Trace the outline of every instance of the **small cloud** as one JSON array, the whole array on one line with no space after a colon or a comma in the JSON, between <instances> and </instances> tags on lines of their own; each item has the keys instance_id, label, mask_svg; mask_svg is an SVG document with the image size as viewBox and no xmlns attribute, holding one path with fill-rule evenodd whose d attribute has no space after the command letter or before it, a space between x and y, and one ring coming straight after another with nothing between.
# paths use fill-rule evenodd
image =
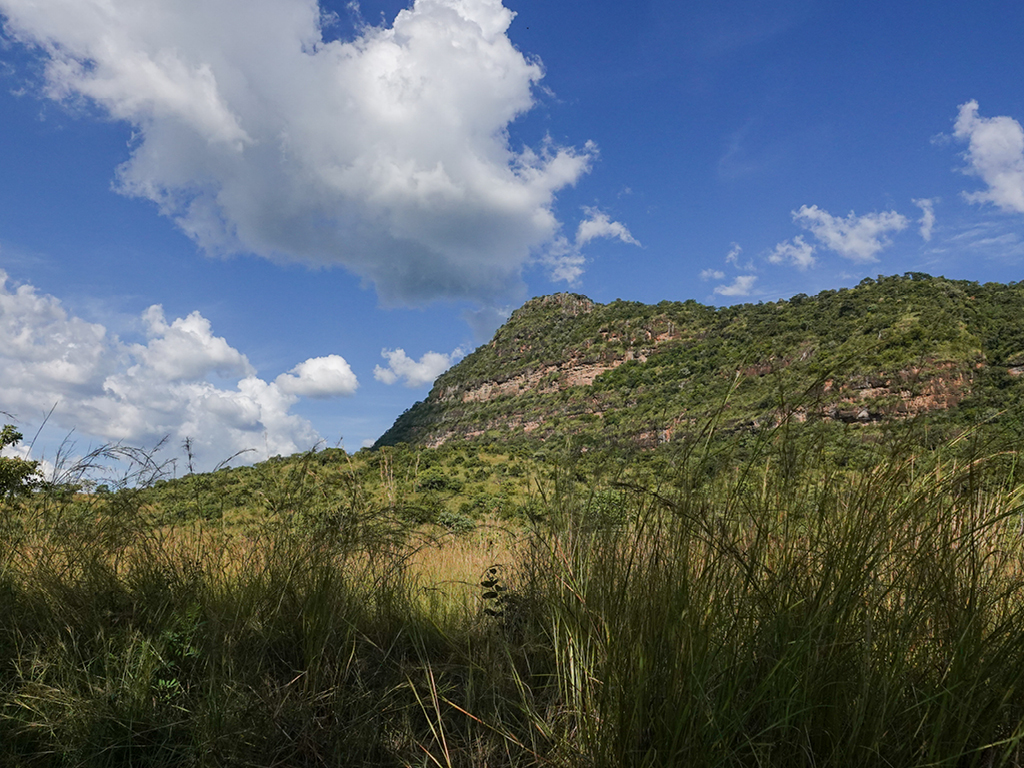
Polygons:
<instances>
[{"instance_id":1,"label":"small cloud","mask_svg":"<svg viewBox=\"0 0 1024 768\"><path fill-rule=\"evenodd\" d=\"M834 216L814 205L804 206L792 213L794 221L813 234L822 245L844 257L857 262L877 262L876 254L892 243L887 233L902 231L908 224L908 219L894 211L867 214L858 217L852 212L845 218Z\"/></svg>"},{"instance_id":2,"label":"small cloud","mask_svg":"<svg viewBox=\"0 0 1024 768\"><path fill-rule=\"evenodd\" d=\"M919 220L920 227L919 231L920 235L925 242L930 242L935 222L934 203L937 201L933 199L915 199L911 201L922 210L922 216Z\"/></svg>"},{"instance_id":3,"label":"small cloud","mask_svg":"<svg viewBox=\"0 0 1024 768\"><path fill-rule=\"evenodd\" d=\"M978 117L978 101L972 100L960 106L954 129L955 138L969 142L968 150L963 154L968 163L964 173L980 177L989 187L985 192L962 193L967 201L978 203L991 202L1003 210L1024 213L1024 129L1018 121L1006 116L990 118Z\"/></svg>"},{"instance_id":4,"label":"small cloud","mask_svg":"<svg viewBox=\"0 0 1024 768\"><path fill-rule=\"evenodd\" d=\"M393 350L383 349L381 354L388 362L388 367L374 366L374 376L376 380L388 385L394 384L401 379L406 387L414 388L429 384L466 354L461 347L448 354L428 351L417 361L407 356L404 350L399 348Z\"/></svg>"},{"instance_id":5,"label":"small cloud","mask_svg":"<svg viewBox=\"0 0 1024 768\"><path fill-rule=\"evenodd\" d=\"M738 266L738 258L742 251L741 246L734 242L731 246L730 250L725 259L726 263L730 263Z\"/></svg>"},{"instance_id":6,"label":"small cloud","mask_svg":"<svg viewBox=\"0 0 1024 768\"><path fill-rule=\"evenodd\" d=\"M354 394L358 386L357 378L344 358L337 355L330 355L325 357L311 358L296 366L290 371L277 377L275 382L282 393L317 399L324 399L339 396L348 396Z\"/></svg>"},{"instance_id":7,"label":"small cloud","mask_svg":"<svg viewBox=\"0 0 1024 768\"><path fill-rule=\"evenodd\" d=\"M701 270L700 276L702 280L720 280L725 278L725 274L722 270L707 269Z\"/></svg>"},{"instance_id":8,"label":"small cloud","mask_svg":"<svg viewBox=\"0 0 1024 768\"><path fill-rule=\"evenodd\" d=\"M612 221L607 214L594 208L584 207L583 211L590 217L579 223L575 240L576 249L580 249L592 240L599 237L618 239L625 243L640 246L639 242L633 237L625 225L616 221Z\"/></svg>"},{"instance_id":9,"label":"small cloud","mask_svg":"<svg viewBox=\"0 0 1024 768\"><path fill-rule=\"evenodd\" d=\"M752 291L754 284L758 277L754 275L742 275L736 277L732 284L726 285L719 285L714 288L714 293L718 295L727 296L748 296Z\"/></svg>"},{"instance_id":10,"label":"small cloud","mask_svg":"<svg viewBox=\"0 0 1024 768\"><path fill-rule=\"evenodd\" d=\"M641 246L640 242L635 239L623 223L611 220L607 214L595 208L583 207L586 218L578 224L575 239L571 242L564 236L557 237L552 242L542 260L549 268L549 275L553 281L564 281L574 285L583 273L586 260L582 254L582 249L593 240L599 238L617 239L631 245Z\"/></svg>"},{"instance_id":11,"label":"small cloud","mask_svg":"<svg viewBox=\"0 0 1024 768\"><path fill-rule=\"evenodd\" d=\"M585 257L579 251L577 247L572 244L564 237L557 237L543 258L543 262L548 266L549 276L552 281L565 281L571 285L575 285L584 272Z\"/></svg>"},{"instance_id":12,"label":"small cloud","mask_svg":"<svg viewBox=\"0 0 1024 768\"><path fill-rule=\"evenodd\" d=\"M814 256L814 246L805 242L802 236L797 236L791 241L785 241L776 245L774 249L768 257L769 262L776 264L791 263L801 270L805 270L816 263Z\"/></svg>"}]
</instances>

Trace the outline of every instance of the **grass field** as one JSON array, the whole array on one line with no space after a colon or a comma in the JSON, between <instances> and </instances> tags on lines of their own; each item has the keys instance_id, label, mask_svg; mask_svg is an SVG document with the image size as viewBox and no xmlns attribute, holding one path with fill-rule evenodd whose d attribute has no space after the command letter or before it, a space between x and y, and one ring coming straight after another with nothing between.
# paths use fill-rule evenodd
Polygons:
<instances>
[{"instance_id":1,"label":"grass field","mask_svg":"<svg viewBox=\"0 0 1024 768\"><path fill-rule=\"evenodd\" d=\"M5 499L0 544L0 764L14 766L997 766L1024 762L1024 499L1016 453L991 444L965 449L966 439L923 452L897 444L877 447L873 470L849 472L823 453L795 447L778 429L735 464L710 474L698 449L650 482L581 475L570 459L547 458L545 480L535 482L531 520L483 519L461 533L409 520L398 505L349 487L345 502L324 503L315 482L246 517L246 527L197 518L174 524L129 493Z\"/></svg>"}]
</instances>

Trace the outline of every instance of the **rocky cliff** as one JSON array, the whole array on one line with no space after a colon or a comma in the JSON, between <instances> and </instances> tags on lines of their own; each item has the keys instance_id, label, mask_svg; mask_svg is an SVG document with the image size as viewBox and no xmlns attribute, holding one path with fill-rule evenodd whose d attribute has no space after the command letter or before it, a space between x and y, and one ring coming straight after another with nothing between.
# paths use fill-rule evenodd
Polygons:
<instances>
[{"instance_id":1,"label":"rocky cliff","mask_svg":"<svg viewBox=\"0 0 1024 768\"><path fill-rule=\"evenodd\" d=\"M713 420L724 430L756 429L783 421L875 425L942 415L943 423L964 425L1011 411L1024 392L1024 284L973 284L914 273L863 281L860 286L772 303L715 308L688 301L649 305L619 301L603 305L574 293L535 298L514 312L490 341L438 378L428 397L401 416L377 444L404 443L436 446L455 439L502 440L542 440L575 435L596 441L648 447L687 438Z\"/></svg>"}]
</instances>

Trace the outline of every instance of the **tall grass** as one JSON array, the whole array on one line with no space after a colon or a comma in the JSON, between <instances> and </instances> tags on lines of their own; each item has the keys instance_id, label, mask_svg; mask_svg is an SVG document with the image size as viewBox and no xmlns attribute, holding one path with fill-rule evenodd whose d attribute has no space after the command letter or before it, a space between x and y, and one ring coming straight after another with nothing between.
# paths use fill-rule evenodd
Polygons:
<instances>
[{"instance_id":1,"label":"tall grass","mask_svg":"<svg viewBox=\"0 0 1024 768\"><path fill-rule=\"evenodd\" d=\"M912 457L880 463L873 472L852 476L817 471L798 478L778 467L779 453L772 451L743 478L743 485L697 495L682 493L638 505L635 525L579 536L579 526L550 537L538 570L550 576L543 591L557 597L549 627L563 699L571 705L564 746L581 762L598 765L981 765L1017 763L1024 724L1024 612L1021 564L1021 492L1010 482L1000 456L952 465L940 460L928 474L915 474Z\"/></svg>"},{"instance_id":2,"label":"tall grass","mask_svg":"<svg viewBox=\"0 0 1024 768\"><path fill-rule=\"evenodd\" d=\"M0 569L0 764L20 766L351 766L355 765L576 766L963 766L1018 765L1024 758L1024 587L1021 490L1014 453L954 444L922 456L899 445L880 450L874 470L853 474L805 447L795 454L786 430L776 430L742 465L707 476L703 457L688 455L653 488L610 478L599 488L566 463L537 487L541 523L522 531L518 544L458 554L472 569L498 565L473 601L445 582L469 580L355 489L343 507L326 509L300 476L266 502L269 525L244 537L206 523L183 527L147 524L145 509L117 508L111 499L6 509Z\"/></svg>"}]
</instances>

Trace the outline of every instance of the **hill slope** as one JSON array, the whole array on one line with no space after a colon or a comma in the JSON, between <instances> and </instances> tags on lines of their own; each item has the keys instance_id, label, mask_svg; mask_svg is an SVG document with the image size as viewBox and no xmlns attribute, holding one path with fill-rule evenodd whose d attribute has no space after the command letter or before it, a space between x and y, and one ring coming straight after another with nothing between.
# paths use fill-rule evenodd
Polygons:
<instances>
[{"instance_id":1,"label":"hill slope","mask_svg":"<svg viewBox=\"0 0 1024 768\"><path fill-rule=\"evenodd\" d=\"M379 439L375 447L402 443L437 446L454 439L517 441L576 435L604 443L651 447L694 434L714 416L726 431L749 429L788 417L799 422L887 423L925 417L960 425L997 417L1024 402L1024 284L981 284L912 273L866 280L856 287L772 303L715 308L692 301L648 305L620 300L603 306L575 293L535 298L513 313L491 340L437 379L427 399L413 406Z\"/></svg>"}]
</instances>

